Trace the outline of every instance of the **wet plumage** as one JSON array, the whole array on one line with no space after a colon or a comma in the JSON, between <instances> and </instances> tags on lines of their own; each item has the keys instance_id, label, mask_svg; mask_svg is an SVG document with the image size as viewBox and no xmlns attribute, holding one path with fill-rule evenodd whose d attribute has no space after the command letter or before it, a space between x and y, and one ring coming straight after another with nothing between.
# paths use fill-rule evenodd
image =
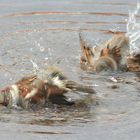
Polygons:
<instances>
[{"instance_id":1,"label":"wet plumage","mask_svg":"<svg viewBox=\"0 0 140 140\"><path fill-rule=\"evenodd\" d=\"M66 76L62 73L62 71L57 68L53 67L49 67L39 71L36 75L25 77L18 81L16 83L11 86L5 88L1 91L0 95L0 103L3 104L4 104L5 100L9 95L11 96L13 92L17 96L19 97L14 99L14 96L8 100L6 100L7 103L5 104L8 105L11 100L13 104L11 104L11 106L16 105L18 105L24 108L28 108L30 104L31 103L44 105L49 102L55 103L58 104L62 104L71 105L75 103L73 102L68 100L68 98L64 95L70 91L75 92L76 91L82 92L86 92L91 94L95 94L95 90L92 87L83 85L73 81L68 80ZM13 87L15 88L16 86L16 89L15 93L12 91L14 90ZM4 96L6 97L4 100Z\"/></svg>"},{"instance_id":2,"label":"wet plumage","mask_svg":"<svg viewBox=\"0 0 140 140\"><path fill-rule=\"evenodd\" d=\"M96 71L97 72L110 70L114 71L114 70L133 71L140 71L140 52L137 53L137 55L133 54L130 54L129 47L129 39L127 35L122 33L120 34L114 35L111 39L97 46L93 47L88 46L86 42L83 38L81 34L79 34L80 41L80 45L82 53L80 63L81 68L84 70Z\"/></svg>"}]
</instances>

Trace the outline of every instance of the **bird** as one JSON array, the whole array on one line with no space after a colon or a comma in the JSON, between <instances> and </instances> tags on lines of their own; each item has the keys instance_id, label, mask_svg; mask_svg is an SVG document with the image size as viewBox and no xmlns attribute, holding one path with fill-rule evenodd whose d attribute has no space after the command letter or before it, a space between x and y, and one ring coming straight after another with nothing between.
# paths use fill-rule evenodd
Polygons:
<instances>
[{"instance_id":1,"label":"bird","mask_svg":"<svg viewBox=\"0 0 140 140\"><path fill-rule=\"evenodd\" d=\"M15 107L19 106L26 109L30 107L32 105L30 104L44 105L49 102L56 104L73 105L74 103L73 101L69 101L65 94L69 92L69 91L74 92L85 92L90 94L94 94L96 93L93 87L77 83L78 82L73 81L68 79L59 68L52 66L45 68L39 70L35 75L27 76L24 77L13 84L13 85L5 87L4 89L0 90L0 103L9 107Z\"/></svg>"},{"instance_id":2,"label":"bird","mask_svg":"<svg viewBox=\"0 0 140 140\"><path fill-rule=\"evenodd\" d=\"M110 70L112 71L121 70L127 68L127 56L129 56L129 38L126 34L122 33L114 35L111 39L101 44L94 46L96 47L92 47L89 45L87 45L87 43L83 38L81 32L79 35L80 45L81 51L82 53L80 61L80 67L84 70L88 70L98 72Z\"/></svg>"},{"instance_id":3,"label":"bird","mask_svg":"<svg viewBox=\"0 0 140 140\"><path fill-rule=\"evenodd\" d=\"M30 76L24 77L19 80L15 83L11 85L7 86L0 90L0 104L4 105L10 108L18 108L19 106L23 108L28 108L31 102L35 103L39 103L43 102L43 97L45 94L45 89L44 82L36 77L36 75L32 75L34 76Z\"/></svg>"},{"instance_id":4,"label":"bird","mask_svg":"<svg viewBox=\"0 0 140 140\"><path fill-rule=\"evenodd\" d=\"M80 84L74 81L68 79L67 76L57 67L52 66L48 67L39 71L37 75L38 78L42 80L46 83L47 94L46 95L46 101L51 100L52 102L56 102L56 98L58 102L59 105L59 101L61 102L62 101L68 104L73 104L73 102L69 102L66 97L65 94L69 92L85 92L91 94L95 94L96 92L93 88L92 86L91 86ZM58 99L62 99L60 100Z\"/></svg>"},{"instance_id":5,"label":"bird","mask_svg":"<svg viewBox=\"0 0 140 140\"><path fill-rule=\"evenodd\" d=\"M127 63L127 69L130 71L136 72L140 72L140 52L138 53L131 54L128 56Z\"/></svg>"}]
</instances>

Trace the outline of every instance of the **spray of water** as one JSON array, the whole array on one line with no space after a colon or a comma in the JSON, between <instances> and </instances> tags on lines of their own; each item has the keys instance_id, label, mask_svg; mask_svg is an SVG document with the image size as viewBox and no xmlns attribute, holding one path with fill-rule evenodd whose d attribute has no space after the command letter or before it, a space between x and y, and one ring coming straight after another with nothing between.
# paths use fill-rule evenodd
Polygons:
<instances>
[{"instance_id":1,"label":"spray of water","mask_svg":"<svg viewBox=\"0 0 140 140\"><path fill-rule=\"evenodd\" d=\"M39 70L39 66L32 60L29 61L32 63L33 67L33 73L36 74Z\"/></svg>"},{"instance_id":2,"label":"spray of water","mask_svg":"<svg viewBox=\"0 0 140 140\"><path fill-rule=\"evenodd\" d=\"M126 25L127 31L127 35L129 36L130 54L131 54L135 53L140 52L140 23L137 22L136 17L138 14L140 8L140 4L138 1L137 6L137 8L133 11L129 11L129 17L127 21L127 27Z\"/></svg>"}]
</instances>

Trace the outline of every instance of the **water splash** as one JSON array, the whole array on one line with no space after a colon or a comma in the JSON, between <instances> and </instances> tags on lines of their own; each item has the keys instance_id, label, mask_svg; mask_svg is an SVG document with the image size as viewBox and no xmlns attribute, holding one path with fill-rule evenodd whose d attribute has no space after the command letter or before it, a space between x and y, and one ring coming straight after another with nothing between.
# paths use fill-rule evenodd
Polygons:
<instances>
[{"instance_id":1,"label":"water splash","mask_svg":"<svg viewBox=\"0 0 140 140\"><path fill-rule=\"evenodd\" d=\"M35 41L35 45L36 45L38 49L39 47L40 52L44 52L45 50L44 46L40 44L42 43Z\"/></svg>"},{"instance_id":2,"label":"water splash","mask_svg":"<svg viewBox=\"0 0 140 140\"><path fill-rule=\"evenodd\" d=\"M39 66L32 60L29 61L32 63L33 67L33 72L35 75L38 71L39 70Z\"/></svg>"},{"instance_id":3,"label":"water splash","mask_svg":"<svg viewBox=\"0 0 140 140\"><path fill-rule=\"evenodd\" d=\"M140 8L140 4L138 1L137 6L137 8L133 11L129 11L129 17L127 21L127 27L126 25L127 33L127 34L129 37L130 53L131 54L135 53L140 52L140 24L138 21L137 23L136 17L138 14Z\"/></svg>"},{"instance_id":4,"label":"water splash","mask_svg":"<svg viewBox=\"0 0 140 140\"><path fill-rule=\"evenodd\" d=\"M45 50L46 49L42 46L40 46L40 52L44 52Z\"/></svg>"},{"instance_id":5,"label":"water splash","mask_svg":"<svg viewBox=\"0 0 140 140\"><path fill-rule=\"evenodd\" d=\"M47 48L47 52L45 58L44 58L49 65L52 63L54 58L53 55L54 54L52 49L51 48Z\"/></svg>"}]
</instances>

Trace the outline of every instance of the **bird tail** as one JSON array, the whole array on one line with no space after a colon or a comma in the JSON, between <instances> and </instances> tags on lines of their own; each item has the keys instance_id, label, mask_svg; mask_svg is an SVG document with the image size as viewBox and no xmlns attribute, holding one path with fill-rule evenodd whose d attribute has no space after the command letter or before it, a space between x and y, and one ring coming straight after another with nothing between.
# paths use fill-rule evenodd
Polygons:
<instances>
[{"instance_id":1,"label":"bird tail","mask_svg":"<svg viewBox=\"0 0 140 140\"><path fill-rule=\"evenodd\" d=\"M95 94L96 93L92 86L89 86L77 83L78 82L70 81L66 81L66 88L71 89L73 91L77 91L91 94Z\"/></svg>"}]
</instances>

